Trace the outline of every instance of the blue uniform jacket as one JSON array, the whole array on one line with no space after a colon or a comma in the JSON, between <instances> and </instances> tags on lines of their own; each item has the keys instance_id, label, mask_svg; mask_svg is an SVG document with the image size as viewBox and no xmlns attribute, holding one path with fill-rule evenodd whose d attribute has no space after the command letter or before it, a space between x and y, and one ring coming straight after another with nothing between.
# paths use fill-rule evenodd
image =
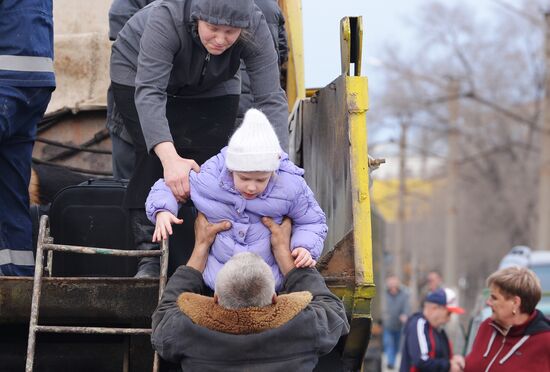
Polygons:
<instances>
[{"instance_id":1,"label":"blue uniform jacket","mask_svg":"<svg viewBox=\"0 0 550 372\"><path fill-rule=\"evenodd\" d=\"M1 0L0 8L0 85L23 87L55 87L55 80L53 66L53 27L52 0Z\"/></svg>"}]
</instances>

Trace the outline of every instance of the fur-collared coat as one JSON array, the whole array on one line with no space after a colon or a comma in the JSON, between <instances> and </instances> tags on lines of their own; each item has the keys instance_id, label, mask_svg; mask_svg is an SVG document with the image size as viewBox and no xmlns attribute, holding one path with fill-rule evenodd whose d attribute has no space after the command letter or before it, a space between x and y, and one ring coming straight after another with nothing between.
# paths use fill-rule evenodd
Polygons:
<instances>
[{"instance_id":1,"label":"fur-collared coat","mask_svg":"<svg viewBox=\"0 0 550 372\"><path fill-rule=\"evenodd\" d=\"M326 287L323 277L314 269L295 269L288 273L284 282L285 295L280 295L276 304L260 308L247 308L235 310L227 310L214 303L212 298L201 296L207 289L200 272L187 266L181 266L170 279L160 303L152 317L152 345L163 359L181 365L183 371L291 371L296 372L313 370L320 356L331 351L341 337L350 331L343 303Z\"/></svg>"}]
</instances>

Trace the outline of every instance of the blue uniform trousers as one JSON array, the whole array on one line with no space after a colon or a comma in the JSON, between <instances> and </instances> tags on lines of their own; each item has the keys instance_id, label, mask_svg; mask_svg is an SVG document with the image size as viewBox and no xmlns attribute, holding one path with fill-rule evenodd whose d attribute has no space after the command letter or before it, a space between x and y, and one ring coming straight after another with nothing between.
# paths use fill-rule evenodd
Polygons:
<instances>
[{"instance_id":1,"label":"blue uniform trousers","mask_svg":"<svg viewBox=\"0 0 550 372\"><path fill-rule=\"evenodd\" d=\"M29 211L29 199L28 188L30 180L32 153L38 123L41 119L50 100L53 87L22 87L0 86L0 275L19 276L34 275L34 261L32 249L32 224Z\"/></svg>"}]
</instances>

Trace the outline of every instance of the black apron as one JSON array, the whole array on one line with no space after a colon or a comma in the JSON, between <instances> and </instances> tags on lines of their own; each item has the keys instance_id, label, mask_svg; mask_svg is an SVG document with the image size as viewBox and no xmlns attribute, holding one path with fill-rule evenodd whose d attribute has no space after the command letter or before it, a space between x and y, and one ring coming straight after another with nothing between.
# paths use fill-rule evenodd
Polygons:
<instances>
[{"instance_id":1,"label":"black apron","mask_svg":"<svg viewBox=\"0 0 550 372\"><path fill-rule=\"evenodd\" d=\"M234 132L239 100L239 95L230 95L206 98L194 98L169 95L167 101L166 114L174 144L177 152L181 157L194 160L200 165L220 151L227 143L230 136ZM124 125L132 138L136 151L136 159L135 168L127 188L124 204L126 208L144 209L145 201L152 186L158 179L163 177L163 168L159 158L153 152L148 153L139 121L134 99L135 88L114 83L112 85L116 104L124 120Z\"/></svg>"}]
</instances>

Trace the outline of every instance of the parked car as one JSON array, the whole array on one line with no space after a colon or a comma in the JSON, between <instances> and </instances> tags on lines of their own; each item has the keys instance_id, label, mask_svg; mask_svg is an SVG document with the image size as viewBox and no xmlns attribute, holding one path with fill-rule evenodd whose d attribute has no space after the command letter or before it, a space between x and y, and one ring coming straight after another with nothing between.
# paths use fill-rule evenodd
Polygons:
<instances>
[{"instance_id":1,"label":"parked car","mask_svg":"<svg viewBox=\"0 0 550 372\"><path fill-rule=\"evenodd\" d=\"M501 261L499 265L499 269L514 266L522 266L527 267L535 273L540 280L543 294L541 299L537 305L537 309L550 318L550 251L532 251L529 247L523 246L515 246ZM475 312L470 323L464 350L464 355L468 354L471 350L476 335L480 325L484 320L491 316L492 311L490 307L485 304L489 295L489 290L485 288L476 301Z\"/></svg>"},{"instance_id":2,"label":"parked car","mask_svg":"<svg viewBox=\"0 0 550 372\"><path fill-rule=\"evenodd\" d=\"M529 268L534 271L540 280L543 291L550 295L550 277L550 251L533 251L530 255L530 259L528 265Z\"/></svg>"}]
</instances>

